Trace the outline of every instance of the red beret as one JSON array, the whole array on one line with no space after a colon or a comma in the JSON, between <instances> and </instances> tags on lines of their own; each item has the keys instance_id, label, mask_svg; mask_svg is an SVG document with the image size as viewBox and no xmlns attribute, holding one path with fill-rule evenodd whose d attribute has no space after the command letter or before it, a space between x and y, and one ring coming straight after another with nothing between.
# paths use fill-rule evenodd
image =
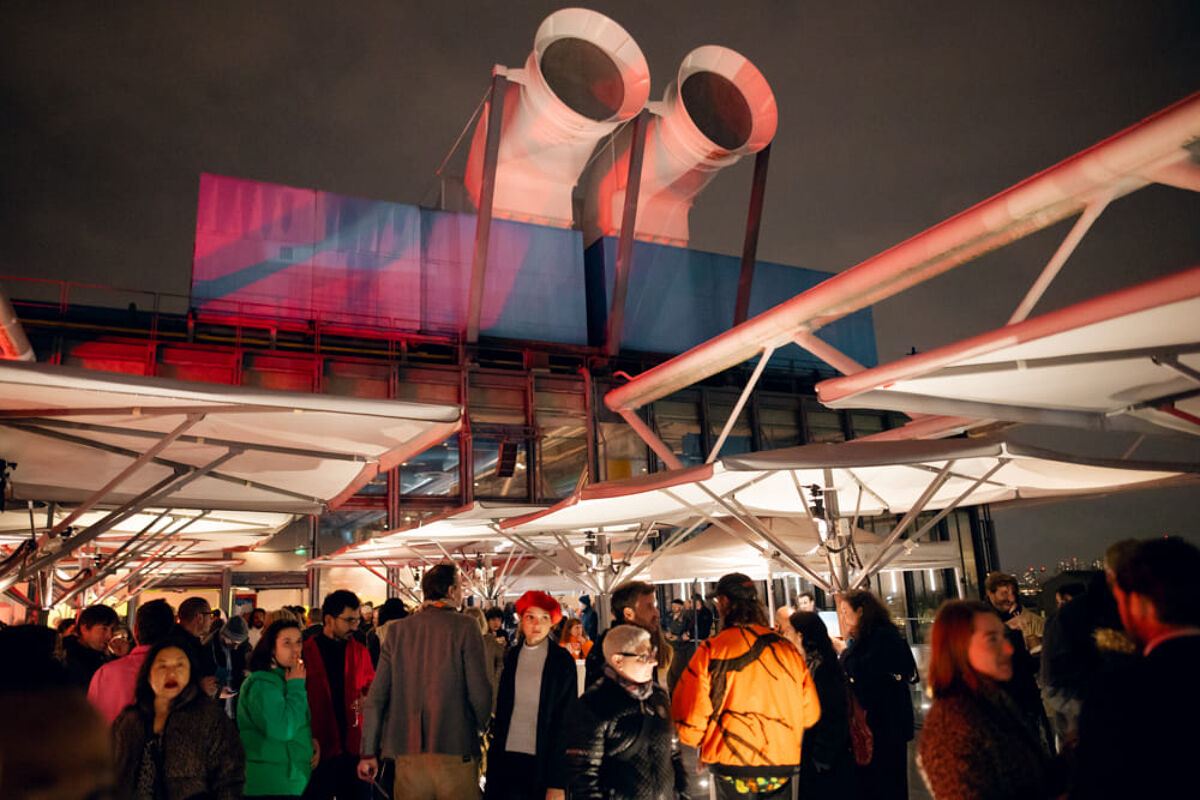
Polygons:
<instances>
[{"instance_id":1,"label":"red beret","mask_svg":"<svg viewBox=\"0 0 1200 800\"><path fill-rule=\"evenodd\" d=\"M524 593L517 601L515 605L516 612L520 616L524 614L525 610L531 607L541 608L550 614L552 624L556 624L563 618L559 603L546 592L531 590Z\"/></svg>"}]
</instances>

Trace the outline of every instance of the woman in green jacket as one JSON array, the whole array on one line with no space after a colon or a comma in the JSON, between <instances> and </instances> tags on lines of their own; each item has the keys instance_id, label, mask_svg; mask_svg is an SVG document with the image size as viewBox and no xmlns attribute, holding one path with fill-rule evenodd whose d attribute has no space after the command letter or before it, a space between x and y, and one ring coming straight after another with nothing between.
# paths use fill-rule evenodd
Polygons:
<instances>
[{"instance_id":1,"label":"woman in green jacket","mask_svg":"<svg viewBox=\"0 0 1200 800\"><path fill-rule=\"evenodd\" d=\"M297 621L277 620L265 629L249 660L250 674L242 685L237 711L237 721L246 754L246 773L245 796L250 797L299 797L303 793L318 757L310 726L310 716L305 684L306 673L302 658L302 632Z\"/></svg>"}]
</instances>

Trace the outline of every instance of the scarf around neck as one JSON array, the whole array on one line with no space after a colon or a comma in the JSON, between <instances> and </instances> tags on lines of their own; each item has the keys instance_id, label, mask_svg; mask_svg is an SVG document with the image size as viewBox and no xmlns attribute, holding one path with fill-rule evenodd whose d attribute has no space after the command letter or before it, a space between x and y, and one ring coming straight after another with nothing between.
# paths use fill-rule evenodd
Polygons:
<instances>
[{"instance_id":1,"label":"scarf around neck","mask_svg":"<svg viewBox=\"0 0 1200 800\"><path fill-rule=\"evenodd\" d=\"M634 682L621 675L610 665L606 663L604 666L604 674L628 692L631 696L640 701L645 701L653 693L654 685L653 679L643 683Z\"/></svg>"}]
</instances>

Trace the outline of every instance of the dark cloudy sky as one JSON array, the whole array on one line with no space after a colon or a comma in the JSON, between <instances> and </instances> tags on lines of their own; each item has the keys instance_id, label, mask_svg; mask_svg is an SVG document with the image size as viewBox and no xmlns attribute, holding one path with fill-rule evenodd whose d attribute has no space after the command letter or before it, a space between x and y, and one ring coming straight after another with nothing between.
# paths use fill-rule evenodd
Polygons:
<instances>
[{"instance_id":1,"label":"dark cloudy sky","mask_svg":"<svg viewBox=\"0 0 1200 800\"><path fill-rule=\"evenodd\" d=\"M521 66L540 20L558 3L449 0L442 2L69 2L5 0L0 12L0 273L134 287L183 295L188 293L198 175L209 172L414 204L435 196L435 171L486 90L492 63ZM619 21L639 42L651 67L653 98L658 98L690 48L717 43L739 50L761 68L777 95L779 114L759 254L768 260L833 271L844 269L1200 89L1200 3L1191 1L929 2L596 2L589 5ZM1062 225L886 302L875 309L880 357L888 359L1002 325L1066 229ZM1104 214L1038 309L1043 311L1200 262L1200 196L1154 186L1118 202ZM1177 491L997 513L1003 557L1010 568L1073 553L1090 558L1114 535L1186 531L1200 493ZM751 165L748 161L723 173L699 200L692 217L693 247L731 253L740 251ZM1148 442L1136 454L1200 459L1192 443ZM1063 443L1119 456L1132 440L1067 437ZM1036 441L1063 440L1062 434L1026 430Z\"/></svg>"}]
</instances>

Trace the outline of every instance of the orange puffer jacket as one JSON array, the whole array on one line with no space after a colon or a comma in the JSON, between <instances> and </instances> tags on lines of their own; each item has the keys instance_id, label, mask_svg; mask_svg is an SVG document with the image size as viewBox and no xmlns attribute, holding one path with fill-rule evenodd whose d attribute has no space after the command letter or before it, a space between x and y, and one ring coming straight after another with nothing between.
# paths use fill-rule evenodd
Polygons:
<instances>
[{"instance_id":1,"label":"orange puffer jacket","mask_svg":"<svg viewBox=\"0 0 1200 800\"><path fill-rule=\"evenodd\" d=\"M804 730L819 721L820 709L816 688L800 653L791 643L764 626L733 626L700 644L675 689L671 710L681 742L699 749L703 763L738 768L789 767L799 766Z\"/></svg>"}]
</instances>

